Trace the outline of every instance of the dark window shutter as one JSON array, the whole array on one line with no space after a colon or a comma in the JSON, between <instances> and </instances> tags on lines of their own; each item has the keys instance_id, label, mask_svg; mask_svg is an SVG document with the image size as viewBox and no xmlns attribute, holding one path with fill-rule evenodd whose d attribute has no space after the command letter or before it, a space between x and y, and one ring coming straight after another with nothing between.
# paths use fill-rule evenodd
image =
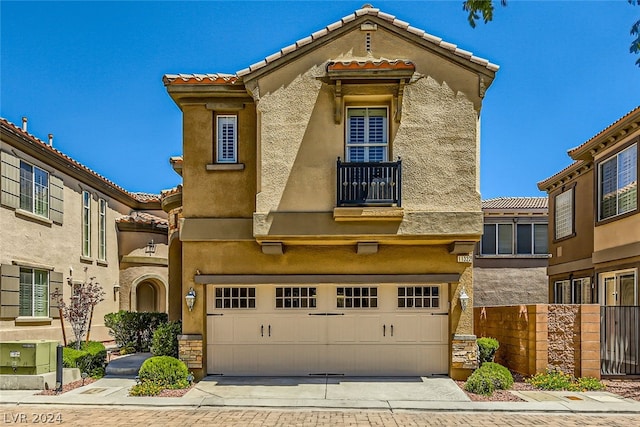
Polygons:
<instances>
[{"instance_id":1,"label":"dark window shutter","mask_svg":"<svg viewBox=\"0 0 640 427\"><path fill-rule=\"evenodd\" d=\"M50 207L49 218L54 222L59 224L63 224L63 198L64 188L63 181L61 178L54 176L50 176Z\"/></svg>"},{"instance_id":2,"label":"dark window shutter","mask_svg":"<svg viewBox=\"0 0 640 427\"><path fill-rule=\"evenodd\" d=\"M20 283L20 270L19 266L4 264L0 266L0 318L15 318L19 316L19 305Z\"/></svg>"},{"instance_id":3,"label":"dark window shutter","mask_svg":"<svg viewBox=\"0 0 640 427\"><path fill-rule=\"evenodd\" d=\"M59 306L56 300L50 296L57 290L63 292L63 274L60 272L50 271L49 289L50 297L49 305L50 309L49 313L50 317L55 318L60 318Z\"/></svg>"},{"instance_id":4,"label":"dark window shutter","mask_svg":"<svg viewBox=\"0 0 640 427\"><path fill-rule=\"evenodd\" d=\"M4 152L0 152L0 204L14 208L19 208L20 202L20 160L9 153L2 151Z\"/></svg>"}]
</instances>

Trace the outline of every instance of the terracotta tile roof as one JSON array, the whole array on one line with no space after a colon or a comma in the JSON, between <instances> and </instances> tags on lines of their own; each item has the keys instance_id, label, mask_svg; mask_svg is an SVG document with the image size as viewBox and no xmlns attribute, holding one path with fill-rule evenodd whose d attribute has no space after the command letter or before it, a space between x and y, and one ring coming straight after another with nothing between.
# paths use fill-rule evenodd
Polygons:
<instances>
[{"instance_id":1,"label":"terracotta tile roof","mask_svg":"<svg viewBox=\"0 0 640 427\"><path fill-rule=\"evenodd\" d=\"M173 188L164 190L161 191L161 197L164 198L169 196L175 194L182 192L182 186L181 184Z\"/></svg>"},{"instance_id":2,"label":"terracotta tile roof","mask_svg":"<svg viewBox=\"0 0 640 427\"><path fill-rule=\"evenodd\" d=\"M156 202L160 200L159 195L154 195L143 193L134 193L126 190L105 177L87 167L45 142L25 131L20 127L5 119L0 117L0 126L1 126L20 137L28 140L32 143L36 144L42 149L60 158L66 162L86 173L91 175L99 179L114 189L141 203Z\"/></svg>"},{"instance_id":3,"label":"terracotta tile roof","mask_svg":"<svg viewBox=\"0 0 640 427\"><path fill-rule=\"evenodd\" d=\"M499 197L497 198L488 199L482 201L482 209L548 209L548 197Z\"/></svg>"},{"instance_id":4,"label":"terracotta tile roof","mask_svg":"<svg viewBox=\"0 0 640 427\"><path fill-rule=\"evenodd\" d=\"M593 143L600 137L604 134L611 130L615 128L623 122L630 118L634 115L640 115L640 106L638 106L599 132L594 136L579 146L569 150L568 151L569 156L574 157L577 153L581 151L585 148Z\"/></svg>"},{"instance_id":5,"label":"terracotta tile roof","mask_svg":"<svg viewBox=\"0 0 640 427\"><path fill-rule=\"evenodd\" d=\"M216 74L168 74L162 77L165 85L193 84L197 84L201 83L206 84L234 84L238 81L238 77L234 75L218 73Z\"/></svg>"},{"instance_id":6,"label":"terracotta tile roof","mask_svg":"<svg viewBox=\"0 0 640 427\"><path fill-rule=\"evenodd\" d=\"M588 166L592 163L581 160L577 160L572 163L568 166L563 169L552 176L548 178L537 183L538 188L543 191L547 191L552 186L561 180L566 176L568 176L586 166Z\"/></svg>"},{"instance_id":7,"label":"terracotta tile roof","mask_svg":"<svg viewBox=\"0 0 640 427\"><path fill-rule=\"evenodd\" d=\"M139 192L133 192L135 193L131 193L136 199L142 202L159 202L161 196L158 194L147 193Z\"/></svg>"},{"instance_id":8,"label":"terracotta tile roof","mask_svg":"<svg viewBox=\"0 0 640 427\"><path fill-rule=\"evenodd\" d=\"M358 70L408 70L415 71L415 66L411 61L403 60L370 59L368 60L331 61L327 66L327 71Z\"/></svg>"},{"instance_id":9,"label":"terracotta tile roof","mask_svg":"<svg viewBox=\"0 0 640 427\"><path fill-rule=\"evenodd\" d=\"M146 225L152 225L160 229L168 229L168 220L145 212L134 211L129 215L122 216L116 219L116 223L128 223Z\"/></svg>"},{"instance_id":10,"label":"terracotta tile roof","mask_svg":"<svg viewBox=\"0 0 640 427\"><path fill-rule=\"evenodd\" d=\"M406 31L473 63L480 65L493 72L498 71L499 66L490 62L486 59L475 56L470 52L459 48L454 44L444 41L439 37L430 34L420 29L410 26L410 24L380 10L380 9L367 6L357 10L353 13L298 41L281 49L263 60L253 64L237 72L233 75L225 74L169 74L164 76L163 80L165 85L184 84L234 84L241 78L278 60L317 40L325 37L361 16L368 16L377 17L390 23L396 27Z\"/></svg>"}]
</instances>

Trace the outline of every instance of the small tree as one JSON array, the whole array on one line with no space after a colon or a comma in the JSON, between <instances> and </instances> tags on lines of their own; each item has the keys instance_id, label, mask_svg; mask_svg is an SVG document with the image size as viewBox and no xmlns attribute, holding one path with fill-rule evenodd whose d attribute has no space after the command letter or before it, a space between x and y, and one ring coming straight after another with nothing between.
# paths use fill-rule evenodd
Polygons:
<instances>
[{"instance_id":1,"label":"small tree","mask_svg":"<svg viewBox=\"0 0 640 427\"><path fill-rule=\"evenodd\" d=\"M61 316L68 321L75 336L75 346L77 350L80 350L83 338L88 335L92 319L94 307L99 303L103 301L105 293L99 283L93 281L96 279L92 277L80 283L73 283L70 278L68 282L72 289L69 303L65 302L63 296L63 292L59 289L52 293L52 297L57 303L59 307Z\"/></svg>"}]
</instances>

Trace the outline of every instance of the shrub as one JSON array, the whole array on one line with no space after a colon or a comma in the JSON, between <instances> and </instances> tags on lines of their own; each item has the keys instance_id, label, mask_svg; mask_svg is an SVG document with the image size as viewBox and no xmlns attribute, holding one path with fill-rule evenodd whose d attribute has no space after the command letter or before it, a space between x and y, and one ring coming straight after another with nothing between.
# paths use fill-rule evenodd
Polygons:
<instances>
[{"instance_id":1,"label":"shrub","mask_svg":"<svg viewBox=\"0 0 640 427\"><path fill-rule=\"evenodd\" d=\"M94 377L102 377L104 374L104 367L107 355L105 346L102 343L94 341L82 342L79 350L75 349L77 343L73 342L69 343L67 347L63 348L63 366L70 368L79 368L81 372L85 372Z\"/></svg>"},{"instance_id":2,"label":"shrub","mask_svg":"<svg viewBox=\"0 0 640 427\"><path fill-rule=\"evenodd\" d=\"M163 388L179 389L189 387L188 377L189 373L187 366L182 361L170 356L155 356L145 360L139 371L139 378L142 383L151 382Z\"/></svg>"},{"instance_id":3,"label":"shrub","mask_svg":"<svg viewBox=\"0 0 640 427\"><path fill-rule=\"evenodd\" d=\"M158 326L153 335L151 350L154 356L170 356L177 358L179 354L178 347L178 337L182 332L182 326L180 320L167 323Z\"/></svg>"},{"instance_id":4,"label":"shrub","mask_svg":"<svg viewBox=\"0 0 640 427\"><path fill-rule=\"evenodd\" d=\"M524 381L539 389L546 390L588 391L602 390L606 387L597 379L592 377L575 378L571 375L563 372L557 368L548 368L546 373L539 373Z\"/></svg>"},{"instance_id":5,"label":"shrub","mask_svg":"<svg viewBox=\"0 0 640 427\"><path fill-rule=\"evenodd\" d=\"M120 348L124 348L126 352L131 349L135 350L130 352L145 352L150 350L153 334L158 326L168 321L168 316L166 313L146 312L132 312L121 310L119 312L106 314L104 318L106 327L110 328L109 334L113 336L116 343Z\"/></svg>"},{"instance_id":6,"label":"shrub","mask_svg":"<svg viewBox=\"0 0 640 427\"><path fill-rule=\"evenodd\" d=\"M474 371L465 384L465 390L473 393L485 395L491 395L497 389L501 389L505 390L510 388L513 384L514 380L511 374L507 368L496 363L490 362L485 362L481 367Z\"/></svg>"},{"instance_id":7,"label":"shrub","mask_svg":"<svg viewBox=\"0 0 640 427\"><path fill-rule=\"evenodd\" d=\"M164 388L161 386L151 382L147 382L143 383L140 383L133 386L129 391L129 396L155 396L159 394Z\"/></svg>"},{"instance_id":8,"label":"shrub","mask_svg":"<svg viewBox=\"0 0 640 427\"><path fill-rule=\"evenodd\" d=\"M486 362L494 362L495 354L499 347L499 343L495 338L484 337L477 339L477 344L479 348L479 362L481 366Z\"/></svg>"}]
</instances>

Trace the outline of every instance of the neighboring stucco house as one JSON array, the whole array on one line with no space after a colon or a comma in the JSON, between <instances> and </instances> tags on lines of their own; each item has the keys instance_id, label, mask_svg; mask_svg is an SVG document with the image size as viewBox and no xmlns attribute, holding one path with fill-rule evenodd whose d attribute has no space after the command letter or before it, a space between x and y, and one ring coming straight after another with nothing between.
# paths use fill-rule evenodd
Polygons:
<instances>
[{"instance_id":1,"label":"neighboring stucco house","mask_svg":"<svg viewBox=\"0 0 640 427\"><path fill-rule=\"evenodd\" d=\"M476 247L473 268L474 284L474 306L514 305L523 304L548 303L548 282L546 271L548 260L548 214L547 197L500 197L481 201L484 218L484 232L481 240Z\"/></svg>"},{"instance_id":2,"label":"neighboring stucco house","mask_svg":"<svg viewBox=\"0 0 640 427\"><path fill-rule=\"evenodd\" d=\"M483 219L479 190L479 117L485 90L492 84L497 66L374 8L367 6L235 74L207 74L165 75L163 84L183 113L183 157L171 161L183 178L183 188L166 192L168 212L182 206L178 214L179 238L171 238L169 251L170 287L179 287L183 325L181 356L196 374L255 375L343 374L348 375L411 375L444 374L465 379L477 362L473 327L473 277L471 253L482 234ZM185 296L192 288L196 297L192 312L185 306ZM173 281L176 268L181 269L181 281ZM462 310L460 296L470 307Z\"/></svg>"},{"instance_id":3,"label":"neighboring stucco house","mask_svg":"<svg viewBox=\"0 0 640 427\"><path fill-rule=\"evenodd\" d=\"M95 308L90 339L105 341L111 340L104 322L104 315L121 309L167 311L167 213L161 211L160 196L129 192L54 148L52 138L46 143L27 132L27 122L25 118L21 128L0 118L0 334L3 340L28 339L62 339L59 310L50 296L57 289L63 289L65 299L70 297L70 285L94 277L105 291L104 301ZM67 323L67 339L73 337Z\"/></svg>"},{"instance_id":4,"label":"neighboring stucco house","mask_svg":"<svg viewBox=\"0 0 640 427\"><path fill-rule=\"evenodd\" d=\"M557 303L596 303L609 306L639 306L638 272L640 268L640 212L638 208L638 147L640 143L640 106L615 122L581 145L567 152L574 161L571 165L553 176L539 183L537 187L549 193L550 255L548 271L550 301Z\"/></svg>"}]
</instances>

